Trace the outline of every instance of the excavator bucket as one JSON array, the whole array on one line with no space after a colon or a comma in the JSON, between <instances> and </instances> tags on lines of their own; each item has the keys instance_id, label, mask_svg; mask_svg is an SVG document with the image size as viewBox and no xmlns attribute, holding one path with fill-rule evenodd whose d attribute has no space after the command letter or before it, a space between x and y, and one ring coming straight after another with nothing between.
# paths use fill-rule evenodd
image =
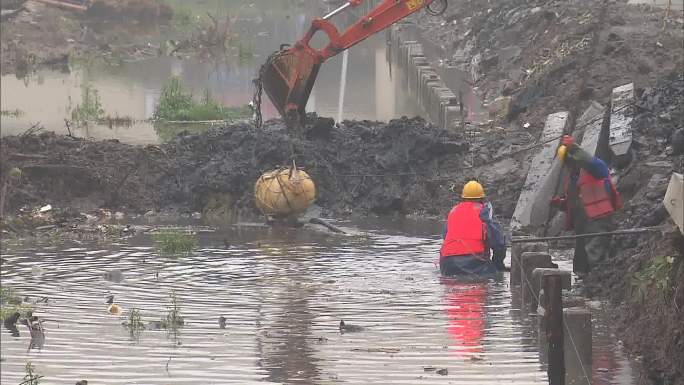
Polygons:
<instances>
[{"instance_id":1,"label":"excavator bucket","mask_svg":"<svg viewBox=\"0 0 684 385\"><path fill-rule=\"evenodd\" d=\"M315 82L321 62L316 52L307 47L296 46L286 49L282 49L271 56L260 70L260 78L264 90L283 118L289 126L300 126L304 124L305 116L305 108L311 91Z\"/></svg>"}]
</instances>

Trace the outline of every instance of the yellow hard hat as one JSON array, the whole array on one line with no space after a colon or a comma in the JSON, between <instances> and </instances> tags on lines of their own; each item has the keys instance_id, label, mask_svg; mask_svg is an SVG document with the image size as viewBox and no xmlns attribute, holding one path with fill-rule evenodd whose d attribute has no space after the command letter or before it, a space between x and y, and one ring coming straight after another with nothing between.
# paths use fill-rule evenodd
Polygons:
<instances>
[{"instance_id":1,"label":"yellow hard hat","mask_svg":"<svg viewBox=\"0 0 684 385\"><path fill-rule=\"evenodd\" d=\"M464 185L463 191L461 197L465 199L480 199L485 197L485 193L484 189L482 185L476 181L470 181Z\"/></svg>"},{"instance_id":2,"label":"yellow hard hat","mask_svg":"<svg viewBox=\"0 0 684 385\"><path fill-rule=\"evenodd\" d=\"M563 145L562 145L558 147L557 152L557 156L560 160L562 163L563 161L564 163L567 152L567 146Z\"/></svg>"}]
</instances>

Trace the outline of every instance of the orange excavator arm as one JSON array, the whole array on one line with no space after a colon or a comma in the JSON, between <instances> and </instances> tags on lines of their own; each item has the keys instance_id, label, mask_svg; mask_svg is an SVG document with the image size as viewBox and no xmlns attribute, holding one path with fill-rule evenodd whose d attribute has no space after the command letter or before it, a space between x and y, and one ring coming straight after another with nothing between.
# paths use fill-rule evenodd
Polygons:
<instances>
[{"instance_id":1,"label":"orange excavator arm","mask_svg":"<svg viewBox=\"0 0 684 385\"><path fill-rule=\"evenodd\" d=\"M425 8L429 9L432 2L440 2L446 6L446 0L385 0L341 34L329 19L348 8L360 5L363 0L351 0L322 18L315 19L306 35L293 46L284 46L270 57L262 67L257 82L257 95L262 87L288 125L303 125L305 116L305 107L321 64L332 57L415 12ZM321 49L312 48L309 43L318 31L323 31L329 39L328 45ZM254 102L259 105L260 99Z\"/></svg>"}]
</instances>

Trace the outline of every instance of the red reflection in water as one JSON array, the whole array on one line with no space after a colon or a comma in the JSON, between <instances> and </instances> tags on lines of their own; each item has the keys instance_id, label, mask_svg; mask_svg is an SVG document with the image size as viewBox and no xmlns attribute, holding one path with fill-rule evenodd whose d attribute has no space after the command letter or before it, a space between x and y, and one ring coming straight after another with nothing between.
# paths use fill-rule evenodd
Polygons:
<instances>
[{"instance_id":1,"label":"red reflection in water","mask_svg":"<svg viewBox=\"0 0 684 385\"><path fill-rule=\"evenodd\" d=\"M448 323L447 330L453 342L450 346L450 351L455 353L460 356L469 356L473 354L483 352L482 340L484 335L485 323L484 306L487 293L487 289L484 283L467 283L451 282L445 281L446 292L445 296L446 302L446 311Z\"/></svg>"}]
</instances>

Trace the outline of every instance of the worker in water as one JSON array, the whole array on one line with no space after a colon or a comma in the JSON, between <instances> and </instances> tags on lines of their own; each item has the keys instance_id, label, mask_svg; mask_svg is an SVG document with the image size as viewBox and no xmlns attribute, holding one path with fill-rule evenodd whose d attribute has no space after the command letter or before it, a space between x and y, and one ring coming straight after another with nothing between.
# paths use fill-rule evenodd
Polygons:
<instances>
[{"instance_id":1,"label":"worker in water","mask_svg":"<svg viewBox=\"0 0 684 385\"><path fill-rule=\"evenodd\" d=\"M609 170L605 162L597 157L593 157L574 142L573 136L565 135L561 140L557 155L567 172L565 183L565 195L561 197L553 197L551 204L566 212L566 224L568 229L574 229L576 234L596 233L614 231L612 217L615 211L622 207L622 200L611 179ZM586 274L599 263L607 258L610 251L611 237L603 237L580 238L576 239L575 251L573 261L573 270L580 275Z\"/></svg>"},{"instance_id":2,"label":"worker in water","mask_svg":"<svg viewBox=\"0 0 684 385\"><path fill-rule=\"evenodd\" d=\"M452 208L448 216L444 236L444 240L440 252L440 270L443 275L474 275L479 276L492 274L496 272L506 270L503 262L506 248L502 229L499 223L493 220L492 207L490 203L485 201L485 192L483 186L476 181L472 180L464 185L461 197L463 201Z\"/></svg>"}]
</instances>

